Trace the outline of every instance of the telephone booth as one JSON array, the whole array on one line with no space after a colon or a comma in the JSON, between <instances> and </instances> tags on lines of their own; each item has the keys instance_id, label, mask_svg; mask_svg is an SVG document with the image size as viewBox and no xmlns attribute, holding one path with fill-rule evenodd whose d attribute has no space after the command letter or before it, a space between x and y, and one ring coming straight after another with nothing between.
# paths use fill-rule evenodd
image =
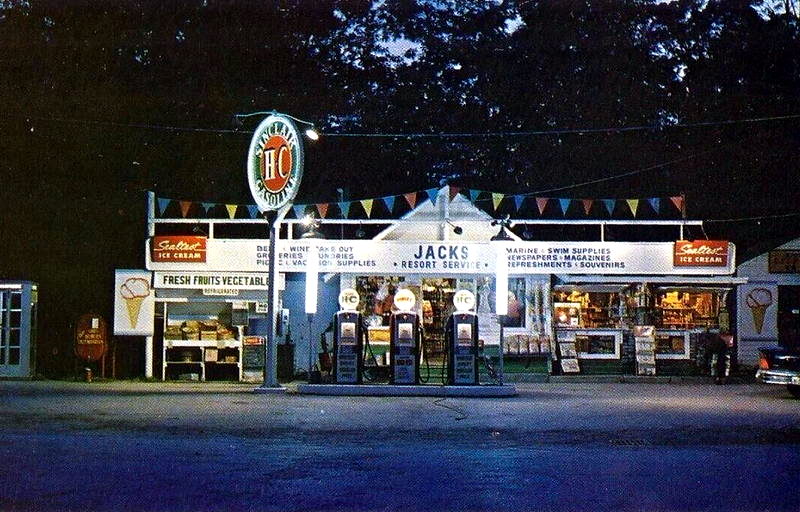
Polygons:
<instances>
[{"instance_id":1,"label":"telephone booth","mask_svg":"<svg viewBox=\"0 0 800 512\"><path fill-rule=\"evenodd\" d=\"M0 281L0 378L28 378L33 377L35 370L35 349L36 317L38 297L38 287L36 283L25 281Z\"/></svg>"}]
</instances>

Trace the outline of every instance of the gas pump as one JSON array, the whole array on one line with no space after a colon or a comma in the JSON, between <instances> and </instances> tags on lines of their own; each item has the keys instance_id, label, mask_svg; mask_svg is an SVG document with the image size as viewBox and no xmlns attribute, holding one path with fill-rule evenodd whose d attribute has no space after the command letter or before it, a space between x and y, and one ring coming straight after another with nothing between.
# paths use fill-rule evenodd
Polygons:
<instances>
[{"instance_id":1,"label":"gas pump","mask_svg":"<svg viewBox=\"0 0 800 512\"><path fill-rule=\"evenodd\" d=\"M400 289L395 295L394 304L400 310L392 313L390 321L390 384L418 384L420 375L419 368L419 350L421 343L422 333L419 315L412 311L416 300L414 295L409 289Z\"/></svg>"},{"instance_id":2,"label":"gas pump","mask_svg":"<svg viewBox=\"0 0 800 512\"><path fill-rule=\"evenodd\" d=\"M361 384L363 372L363 341L364 337L362 315L356 310L360 299L356 291L350 288L342 290L339 296L339 302L341 310L334 314L333 359L333 381L338 384Z\"/></svg>"},{"instance_id":3,"label":"gas pump","mask_svg":"<svg viewBox=\"0 0 800 512\"><path fill-rule=\"evenodd\" d=\"M451 385L478 385L478 317L472 310L475 305L475 297L473 293L467 290L459 290L454 296L453 300L456 311L451 314L447 322L445 337L445 342L447 353L447 382Z\"/></svg>"}]
</instances>

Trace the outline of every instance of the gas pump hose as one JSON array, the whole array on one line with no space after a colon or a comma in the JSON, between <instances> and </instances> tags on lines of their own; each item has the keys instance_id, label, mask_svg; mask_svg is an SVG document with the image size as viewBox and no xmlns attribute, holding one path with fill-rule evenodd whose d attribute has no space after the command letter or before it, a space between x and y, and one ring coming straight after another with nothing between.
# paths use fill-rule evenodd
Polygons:
<instances>
[{"instance_id":1,"label":"gas pump hose","mask_svg":"<svg viewBox=\"0 0 800 512\"><path fill-rule=\"evenodd\" d=\"M423 379L421 371L420 374L419 381L424 384L428 383L430 379L430 367L428 355L427 350L427 345L425 342L423 333L421 327L418 331L418 345L421 349L422 357L425 362L426 370L426 375L424 379Z\"/></svg>"},{"instance_id":2,"label":"gas pump hose","mask_svg":"<svg viewBox=\"0 0 800 512\"><path fill-rule=\"evenodd\" d=\"M363 326L364 338L364 355L368 352L371 359L373 365L372 368L377 368L377 361L373 352L371 345L369 341L369 330L366 325ZM367 373L366 369L366 365L363 365L362 375L364 380L370 383L374 382L376 377L372 372ZM364 359L366 363L366 358L364 358Z\"/></svg>"}]
</instances>

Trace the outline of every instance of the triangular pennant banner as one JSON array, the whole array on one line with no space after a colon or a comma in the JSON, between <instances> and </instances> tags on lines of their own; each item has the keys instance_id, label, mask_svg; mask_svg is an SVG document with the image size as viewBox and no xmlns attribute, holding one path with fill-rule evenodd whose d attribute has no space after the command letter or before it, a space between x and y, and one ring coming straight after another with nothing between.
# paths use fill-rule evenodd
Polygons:
<instances>
[{"instance_id":1,"label":"triangular pennant banner","mask_svg":"<svg viewBox=\"0 0 800 512\"><path fill-rule=\"evenodd\" d=\"M414 208L416 204L417 198L417 193L415 192L412 192L404 194L404 197L408 203L411 208Z\"/></svg>"},{"instance_id":2,"label":"triangular pennant banner","mask_svg":"<svg viewBox=\"0 0 800 512\"><path fill-rule=\"evenodd\" d=\"M329 205L328 203L322 203L316 205L317 210L321 219L326 217L328 211Z\"/></svg>"},{"instance_id":3,"label":"triangular pennant banner","mask_svg":"<svg viewBox=\"0 0 800 512\"><path fill-rule=\"evenodd\" d=\"M514 198L516 210L518 213L525 199L525 195L515 195Z\"/></svg>"},{"instance_id":4,"label":"triangular pennant banner","mask_svg":"<svg viewBox=\"0 0 800 512\"><path fill-rule=\"evenodd\" d=\"M683 212L683 196L672 196L674 197L670 197L671 202L675 205L676 208L682 212Z\"/></svg>"},{"instance_id":5,"label":"triangular pennant banner","mask_svg":"<svg viewBox=\"0 0 800 512\"><path fill-rule=\"evenodd\" d=\"M362 206L364 209L368 218L370 217L374 199L366 199L360 201Z\"/></svg>"},{"instance_id":6,"label":"triangular pennant banner","mask_svg":"<svg viewBox=\"0 0 800 512\"><path fill-rule=\"evenodd\" d=\"M591 199L583 199L582 202L585 213L588 217L589 214L594 201Z\"/></svg>"},{"instance_id":7,"label":"triangular pennant banner","mask_svg":"<svg viewBox=\"0 0 800 512\"><path fill-rule=\"evenodd\" d=\"M210 209L217 205L215 203L203 202L201 204L205 212L208 213Z\"/></svg>"},{"instance_id":8,"label":"triangular pennant banner","mask_svg":"<svg viewBox=\"0 0 800 512\"><path fill-rule=\"evenodd\" d=\"M300 219L304 217L305 209L305 205L294 205L293 208L294 213L296 219Z\"/></svg>"},{"instance_id":9,"label":"triangular pennant banner","mask_svg":"<svg viewBox=\"0 0 800 512\"><path fill-rule=\"evenodd\" d=\"M451 185L449 187L449 199L451 202L458 193L459 193L460 189L460 187L456 187Z\"/></svg>"},{"instance_id":10,"label":"triangular pennant banner","mask_svg":"<svg viewBox=\"0 0 800 512\"><path fill-rule=\"evenodd\" d=\"M608 211L609 215L612 215L616 204L616 200L612 199L603 199L602 201L605 206L606 210Z\"/></svg>"},{"instance_id":11,"label":"triangular pennant banner","mask_svg":"<svg viewBox=\"0 0 800 512\"><path fill-rule=\"evenodd\" d=\"M190 201L179 201L182 216L184 219L187 215L190 208L192 204Z\"/></svg>"},{"instance_id":12,"label":"triangular pennant banner","mask_svg":"<svg viewBox=\"0 0 800 512\"><path fill-rule=\"evenodd\" d=\"M634 217L635 217L637 212L639 201L638 199L627 199L626 202L628 205Z\"/></svg>"},{"instance_id":13,"label":"triangular pennant banner","mask_svg":"<svg viewBox=\"0 0 800 512\"><path fill-rule=\"evenodd\" d=\"M540 215L542 215L543 214L546 207L549 199L547 198L538 198L537 196L536 201L538 210Z\"/></svg>"},{"instance_id":14,"label":"triangular pennant banner","mask_svg":"<svg viewBox=\"0 0 800 512\"><path fill-rule=\"evenodd\" d=\"M347 218L348 217L351 204L351 202L341 202L337 203L340 210L343 218Z\"/></svg>"},{"instance_id":15,"label":"triangular pennant banner","mask_svg":"<svg viewBox=\"0 0 800 512\"><path fill-rule=\"evenodd\" d=\"M563 214L566 214L571 202L571 199L567 198L562 198L558 200Z\"/></svg>"},{"instance_id":16,"label":"triangular pennant banner","mask_svg":"<svg viewBox=\"0 0 800 512\"><path fill-rule=\"evenodd\" d=\"M164 212L170 202L170 199L165 199L159 198L157 199L158 207L158 214L159 216L163 215Z\"/></svg>"},{"instance_id":17,"label":"triangular pennant banner","mask_svg":"<svg viewBox=\"0 0 800 512\"><path fill-rule=\"evenodd\" d=\"M234 204L226 204L225 206L228 213L229 219L233 219L235 217L238 205Z\"/></svg>"},{"instance_id":18,"label":"triangular pennant banner","mask_svg":"<svg viewBox=\"0 0 800 512\"><path fill-rule=\"evenodd\" d=\"M431 202L431 204L435 206L439 190L438 188L432 188L426 190L426 194L427 194L429 199Z\"/></svg>"},{"instance_id":19,"label":"triangular pennant banner","mask_svg":"<svg viewBox=\"0 0 800 512\"><path fill-rule=\"evenodd\" d=\"M504 197L504 194L500 193L492 193L492 198L493 206L495 211L497 210Z\"/></svg>"},{"instance_id":20,"label":"triangular pennant banner","mask_svg":"<svg viewBox=\"0 0 800 512\"><path fill-rule=\"evenodd\" d=\"M469 189L470 202L475 203L477 199L481 192L480 190L475 190L471 189L470 191Z\"/></svg>"},{"instance_id":21,"label":"triangular pennant banner","mask_svg":"<svg viewBox=\"0 0 800 512\"><path fill-rule=\"evenodd\" d=\"M396 197L394 196L388 196L383 198L387 209L390 214L393 212L393 209Z\"/></svg>"},{"instance_id":22,"label":"triangular pennant banner","mask_svg":"<svg viewBox=\"0 0 800 512\"><path fill-rule=\"evenodd\" d=\"M259 211L257 206L255 205L247 205L247 207L250 217L254 219L258 217Z\"/></svg>"},{"instance_id":23,"label":"triangular pennant banner","mask_svg":"<svg viewBox=\"0 0 800 512\"><path fill-rule=\"evenodd\" d=\"M648 201L653 210L657 213L659 212L660 206L660 199L658 198L650 198Z\"/></svg>"}]
</instances>

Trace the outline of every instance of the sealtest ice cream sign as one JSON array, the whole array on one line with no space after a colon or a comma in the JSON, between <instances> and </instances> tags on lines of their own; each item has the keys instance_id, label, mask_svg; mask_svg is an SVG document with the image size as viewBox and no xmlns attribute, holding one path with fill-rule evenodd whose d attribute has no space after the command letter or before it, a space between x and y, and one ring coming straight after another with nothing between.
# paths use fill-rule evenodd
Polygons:
<instances>
[{"instance_id":1,"label":"sealtest ice cream sign","mask_svg":"<svg viewBox=\"0 0 800 512\"><path fill-rule=\"evenodd\" d=\"M289 118L279 115L271 115L260 124L252 137L247 160L247 176L251 193L261 212L276 210L290 202L297 194L303 171L303 152L302 141L293 122Z\"/></svg>"}]
</instances>

